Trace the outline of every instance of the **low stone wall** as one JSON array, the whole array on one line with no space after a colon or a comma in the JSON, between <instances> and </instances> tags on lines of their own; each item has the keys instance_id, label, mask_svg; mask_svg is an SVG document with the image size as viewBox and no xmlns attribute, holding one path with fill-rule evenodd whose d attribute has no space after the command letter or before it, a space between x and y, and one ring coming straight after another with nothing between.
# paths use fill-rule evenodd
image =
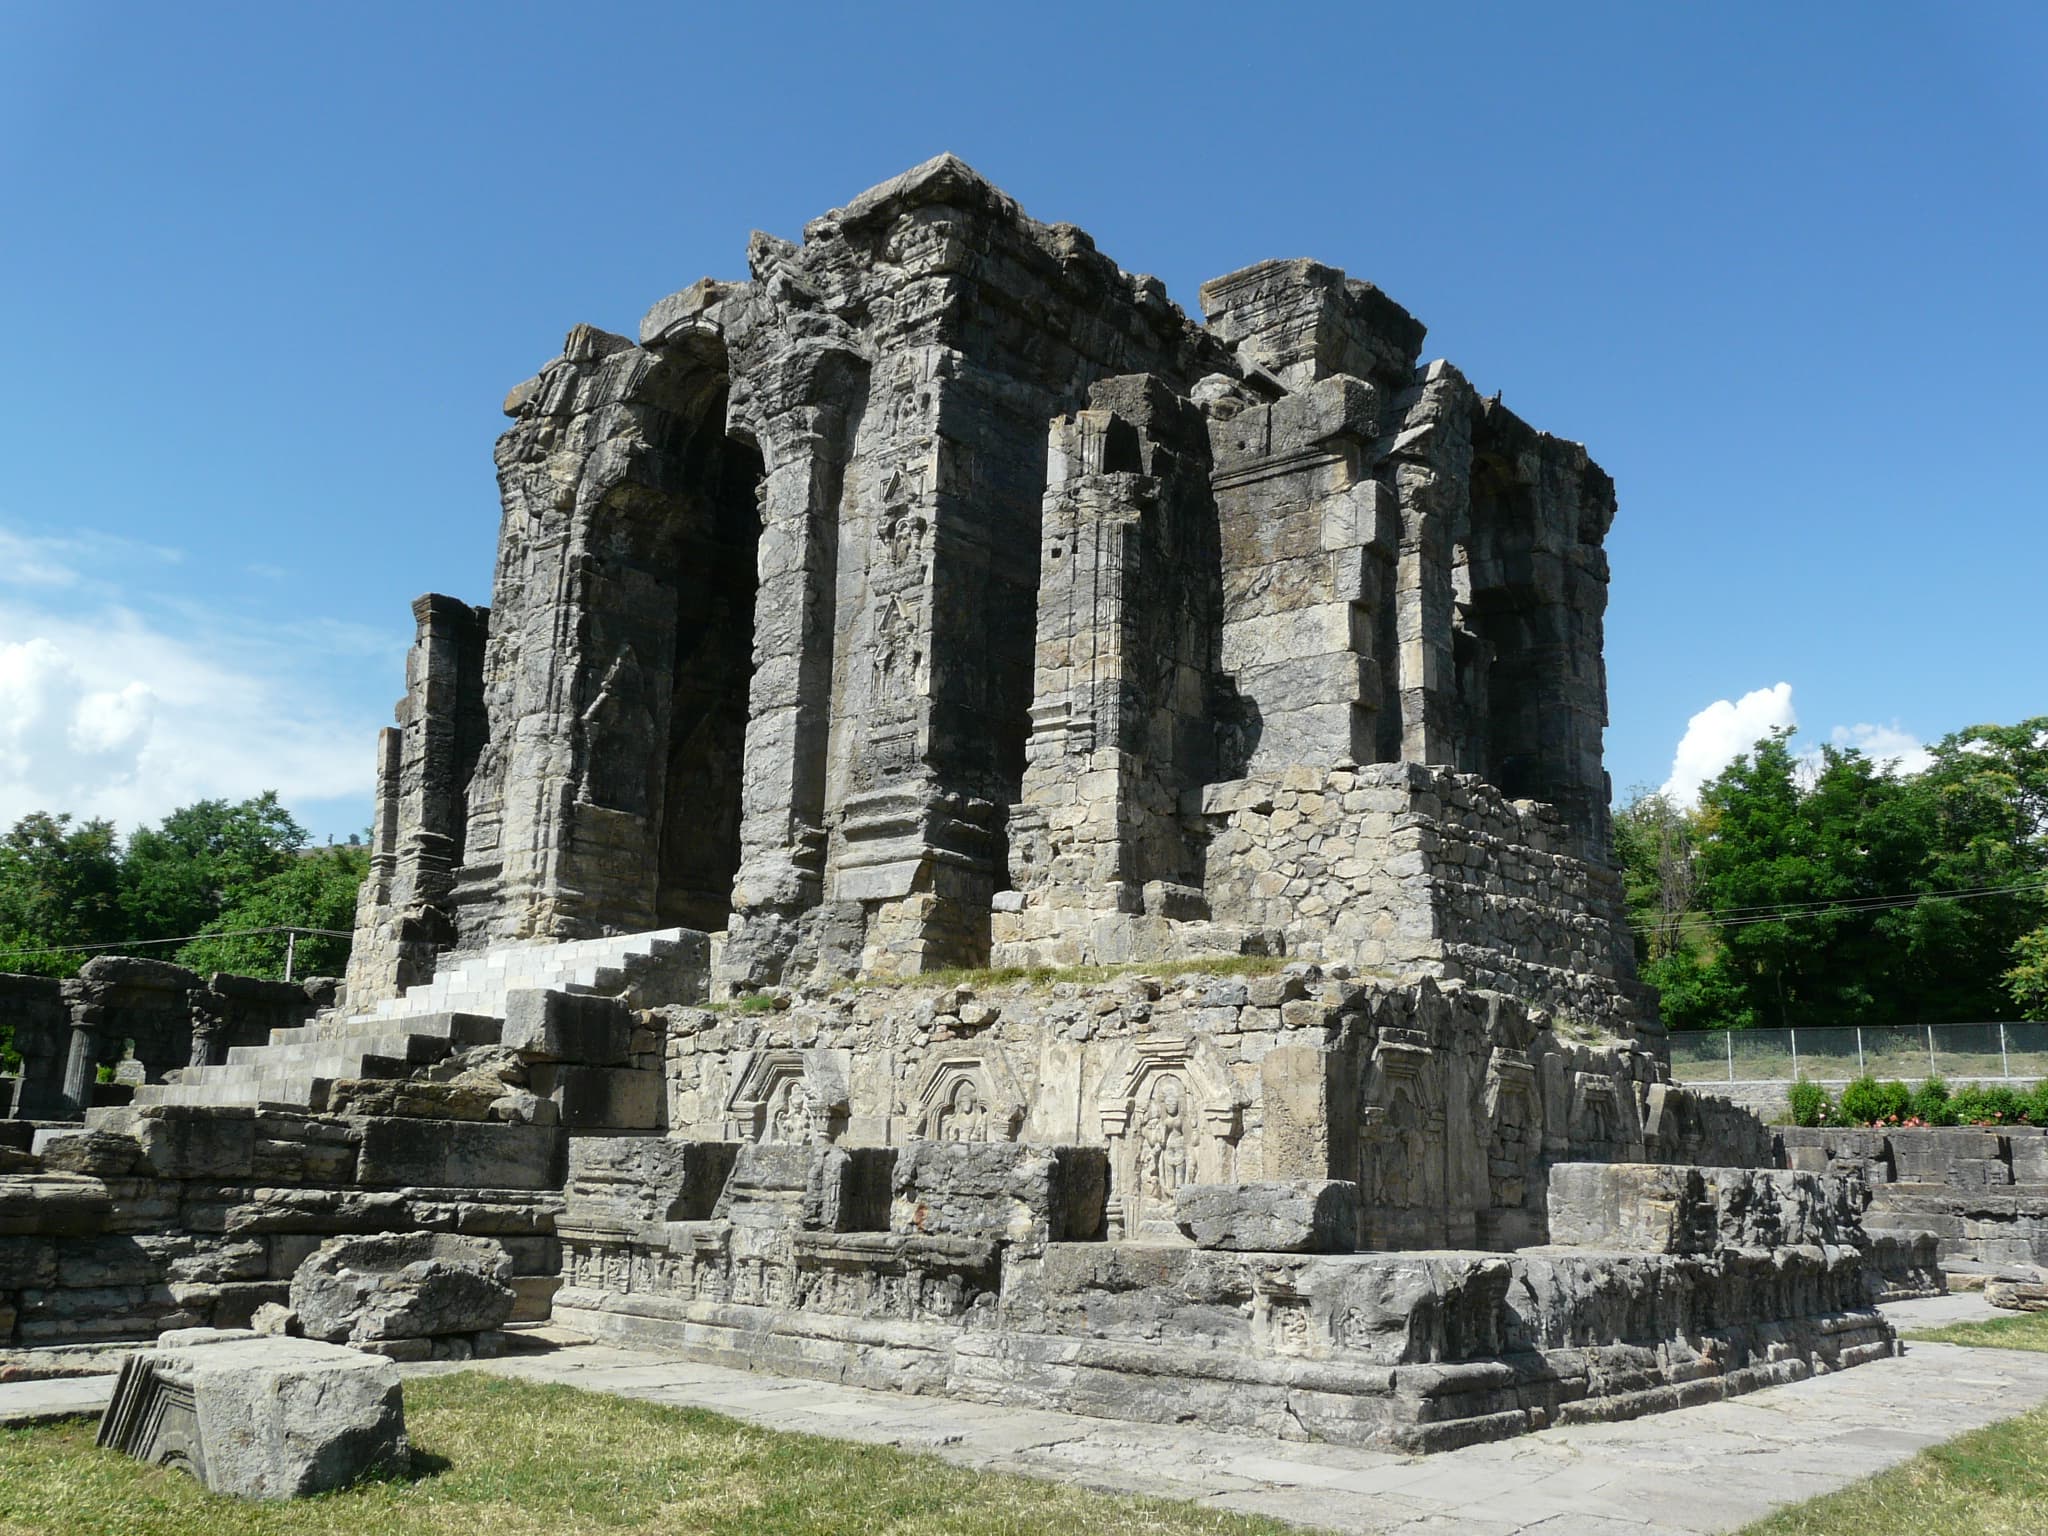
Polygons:
<instances>
[{"instance_id":1,"label":"low stone wall","mask_svg":"<svg viewBox=\"0 0 2048 1536\"><path fill-rule=\"evenodd\" d=\"M134 1074L123 1083L162 1082L167 1072L225 1060L231 1046L267 1044L272 1030L304 1026L318 1005L314 991L332 983L292 983L218 973L209 978L165 961L107 954L87 961L75 979L0 974L0 1021L10 1025L24 1066L18 1091L0 1113L27 1119L79 1119L95 1101L94 1078L102 1065Z\"/></svg>"},{"instance_id":2,"label":"low stone wall","mask_svg":"<svg viewBox=\"0 0 2048 1536\"><path fill-rule=\"evenodd\" d=\"M2014 1263L2048 1264L2048 1129L2002 1128L1780 1129L1776 1134L1779 1161L1785 1167L1827 1173L1855 1173L1868 1181L1874 1196L1863 1223L1872 1232L1930 1231L1936 1236L1943 1266L1953 1271L1993 1269Z\"/></svg>"},{"instance_id":3,"label":"low stone wall","mask_svg":"<svg viewBox=\"0 0 2048 1536\"><path fill-rule=\"evenodd\" d=\"M554 1224L559 1208L563 1133L555 1127L384 1117L316 1116L269 1110L168 1107L94 1112L97 1128L38 1135L41 1171L0 1176L0 1349L136 1341L179 1326L244 1326L257 1305L285 1301L296 1266L332 1234L424 1230L494 1237L514 1255L522 1318L545 1317L560 1267Z\"/></svg>"}]
</instances>

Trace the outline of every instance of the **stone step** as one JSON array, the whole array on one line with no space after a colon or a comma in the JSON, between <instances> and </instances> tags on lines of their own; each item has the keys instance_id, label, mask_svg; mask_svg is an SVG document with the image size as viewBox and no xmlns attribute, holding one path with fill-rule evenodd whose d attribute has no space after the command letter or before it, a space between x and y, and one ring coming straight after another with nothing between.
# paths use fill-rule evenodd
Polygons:
<instances>
[{"instance_id":1,"label":"stone step","mask_svg":"<svg viewBox=\"0 0 2048 1536\"><path fill-rule=\"evenodd\" d=\"M449 1039L458 1048L497 1043L502 1031L502 1017L490 1014L455 1012L420 1013L395 1020L369 1015L345 1016L317 1021L301 1029L272 1031L270 1044L275 1047L317 1040L339 1044L357 1040L381 1038L400 1033Z\"/></svg>"}]
</instances>

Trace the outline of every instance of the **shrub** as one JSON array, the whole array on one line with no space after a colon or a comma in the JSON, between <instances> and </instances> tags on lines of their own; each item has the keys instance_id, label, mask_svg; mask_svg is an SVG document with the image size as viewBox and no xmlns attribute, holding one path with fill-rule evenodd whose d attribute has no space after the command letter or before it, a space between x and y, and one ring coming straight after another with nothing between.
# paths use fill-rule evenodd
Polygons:
<instances>
[{"instance_id":1,"label":"shrub","mask_svg":"<svg viewBox=\"0 0 2048 1536\"><path fill-rule=\"evenodd\" d=\"M2026 1123L2032 1105L2009 1087L2000 1084L1988 1087L1972 1085L1957 1092L1951 1101L1955 1124L1968 1126L1977 1125L2013 1125Z\"/></svg>"},{"instance_id":2,"label":"shrub","mask_svg":"<svg viewBox=\"0 0 2048 1536\"><path fill-rule=\"evenodd\" d=\"M1846 1086L1839 1104L1844 1118L1853 1124L1874 1125L1902 1121L1912 1113L1912 1093L1905 1083L1896 1080L1880 1081L1867 1074Z\"/></svg>"},{"instance_id":3,"label":"shrub","mask_svg":"<svg viewBox=\"0 0 2048 1536\"><path fill-rule=\"evenodd\" d=\"M2032 1090L2029 1100L2029 1117L2032 1124L2042 1127L2048 1127L2048 1079L2042 1079Z\"/></svg>"},{"instance_id":4,"label":"shrub","mask_svg":"<svg viewBox=\"0 0 2048 1536\"><path fill-rule=\"evenodd\" d=\"M1791 1084L1788 1093L1792 1122L1795 1126L1812 1128L1828 1125L1834 1117L1834 1106L1827 1092L1821 1085L1802 1078Z\"/></svg>"},{"instance_id":5,"label":"shrub","mask_svg":"<svg viewBox=\"0 0 2048 1536\"><path fill-rule=\"evenodd\" d=\"M1954 1116L1951 1104L1951 1093L1946 1083L1938 1077L1930 1077L1913 1092L1911 1103L1911 1115L1931 1126L1954 1125Z\"/></svg>"}]
</instances>

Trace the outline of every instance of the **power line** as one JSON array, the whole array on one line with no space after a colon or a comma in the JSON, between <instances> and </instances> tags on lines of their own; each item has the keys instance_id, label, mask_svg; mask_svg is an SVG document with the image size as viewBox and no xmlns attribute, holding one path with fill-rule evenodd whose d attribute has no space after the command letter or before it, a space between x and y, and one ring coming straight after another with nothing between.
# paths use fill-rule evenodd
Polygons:
<instances>
[{"instance_id":1,"label":"power line","mask_svg":"<svg viewBox=\"0 0 2048 1536\"><path fill-rule=\"evenodd\" d=\"M1854 898L1831 902L1789 904L1783 909L1760 911L1760 915L1716 916L1702 913L1682 915L1676 918L1630 925L1640 932L1677 932L1689 926L1723 928L1851 913L1899 910L1930 902L1959 902L2003 895L2034 894L2048 895L2048 879L1989 887L1972 888L1951 892L1903 893L1893 896ZM1760 909L1730 909L1737 912L1756 912Z\"/></svg>"},{"instance_id":2,"label":"power line","mask_svg":"<svg viewBox=\"0 0 2048 1536\"><path fill-rule=\"evenodd\" d=\"M234 938L275 934L295 934L341 938L353 938L349 932L298 926L275 926L259 928L198 934L175 938L149 939L57 946L0 952L0 961L13 960L60 954L117 951L139 948L186 944L200 940Z\"/></svg>"},{"instance_id":3,"label":"power line","mask_svg":"<svg viewBox=\"0 0 2048 1536\"><path fill-rule=\"evenodd\" d=\"M2040 881L2031 879L2007 884L1957 888L1949 892L1922 893L1910 892L1885 895L1819 899L1810 901L1723 907L1717 915L1744 919L1753 913L1764 915L1841 907L1853 908L1865 905L1919 899L1924 896L1955 897L2006 893L2031 889Z\"/></svg>"}]
</instances>

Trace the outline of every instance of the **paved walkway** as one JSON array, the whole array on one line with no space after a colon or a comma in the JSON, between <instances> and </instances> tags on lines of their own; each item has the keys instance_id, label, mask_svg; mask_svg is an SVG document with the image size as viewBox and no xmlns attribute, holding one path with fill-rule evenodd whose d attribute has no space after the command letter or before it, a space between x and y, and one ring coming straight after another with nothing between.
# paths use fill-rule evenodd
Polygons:
<instances>
[{"instance_id":1,"label":"paved walkway","mask_svg":"<svg viewBox=\"0 0 2048 1536\"><path fill-rule=\"evenodd\" d=\"M1167 1495L1332 1530L1420 1536L1456 1530L1462 1536L1684 1536L1737 1529L1777 1506L1833 1490L1902 1461L1920 1449L2048 1400L2048 1355L1920 1343L1904 1357L1719 1403L1618 1424L1574 1426L1425 1458L865 1391L675 1361L644 1353L572 1343L481 1364L480 1368L516 1378L567 1383L647 1401L708 1408L769 1427L928 1451L963 1465L1020 1472L1109 1490ZM0 1386L0 1424L24 1412L46 1415L96 1410L112 1388L104 1378ZM1953 1296L1889 1308L1903 1329L1995 1314L1978 1296Z\"/></svg>"}]
</instances>

